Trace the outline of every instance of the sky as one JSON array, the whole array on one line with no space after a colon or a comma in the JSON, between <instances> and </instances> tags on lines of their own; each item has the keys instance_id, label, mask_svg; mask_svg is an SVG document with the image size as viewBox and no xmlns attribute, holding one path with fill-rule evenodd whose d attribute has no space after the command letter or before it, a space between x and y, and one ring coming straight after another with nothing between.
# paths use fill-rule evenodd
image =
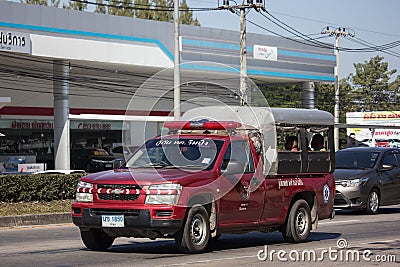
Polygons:
<instances>
[{"instance_id":1,"label":"sky","mask_svg":"<svg viewBox=\"0 0 400 267\"><path fill-rule=\"evenodd\" d=\"M317 38L322 37L321 30L327 26L342 27L353 30L356 38L339 38L339 46L349 48L362 48L366 46L358 44L354 41L362 40L375 45L381 45L400 40L400 0L338 0L334 1L322 0L265 0L265 6L267 10L281 21L302 33ZM390 51L399 54L395 56L380 52L349 52L343 51L339 52L339 79L345 78L351 73L355 73L354 63L364 63L377 55L384 57L383 61L389 63L389 70L396 69L397 73L393 77L400 75L400 45ZM208 12L194 12L194 16L198 18L201 26L239 31L239 17L227 10ZM281 30L253 9L246 15L247 19L263 27L288 37L294 37L291 33ZM199 7L218 7L218 0L187 0L188 5L192 8ZM247 22L247 32L271 35L272 34ZM326 36L319 41L335 44L335 38ZM239 5L244 0L235 0Z\"/></svg>"}]
</instances>

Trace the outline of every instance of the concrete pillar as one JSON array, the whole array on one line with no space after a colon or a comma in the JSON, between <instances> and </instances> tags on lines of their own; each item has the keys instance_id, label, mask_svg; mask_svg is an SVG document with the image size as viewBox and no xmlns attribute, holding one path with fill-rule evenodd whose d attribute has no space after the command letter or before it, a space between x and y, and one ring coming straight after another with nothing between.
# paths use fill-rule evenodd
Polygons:
<instances>
[{"instance_id":1,"label":"concrete pillar","mask_svg":"<svg viewBox=\"0 0 400 267\"><path fill-rule=\"evenodd\" d=\"M304 81L306 82L302 82L302 107L308 109L313 109L315 108L314 99L314 83L309 81Z\"/></svg>"},{"instance_id":2,"label":"concrete pillar","mask_svg":"<svg viewBox=\"0 0 400 267\"><path fill-rule=\"evenodd\" d=\"M54 107L54 155L55 169L70 169L70 138L69 115L69 65L67 61L57 60L53 60L53 85Z\"/></svg>"}]
</instances>

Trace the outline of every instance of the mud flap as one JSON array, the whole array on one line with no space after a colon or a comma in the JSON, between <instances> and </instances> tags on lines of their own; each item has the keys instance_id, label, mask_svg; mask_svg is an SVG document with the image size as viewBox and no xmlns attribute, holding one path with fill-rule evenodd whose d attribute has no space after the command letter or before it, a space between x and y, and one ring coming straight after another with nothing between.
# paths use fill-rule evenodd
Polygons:
<instances>
[{"instance_id":1,"label":"mud flap","mask_svg":"<svg viewBox=\"0 0 400 267\"><path fill-rule=\"evenodd\" d=\"M210 225L211 237L216 237L217 235L217 218L215 206L215 202L213 200L211 204L210 220Z\"/></svg>"},{"instance_id":2,"label":"mud flap","mask_svg":"<svg viewBox=\"0 0 400 267\"><path fill-rule=\"evenodd\" d=\"M315 196L314 197L314 201L313 206L311 212L311 216L312 226L311 230L316 230L318 225L318 213L317 200Z\"/></svg>"}]
</instances>

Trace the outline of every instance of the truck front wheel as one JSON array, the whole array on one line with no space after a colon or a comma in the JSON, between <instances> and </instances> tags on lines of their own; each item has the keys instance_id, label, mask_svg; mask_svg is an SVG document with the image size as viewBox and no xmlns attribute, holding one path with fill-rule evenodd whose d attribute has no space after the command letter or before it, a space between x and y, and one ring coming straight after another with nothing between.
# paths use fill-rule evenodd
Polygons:
<instances>
[{"instance_id":1,"label":"truck front wheel","mask_svg":"<svg viewBox=\"0 0 400 267\"><path fill-rule=\"evenodd\" d=\"M108 235L101 229L90 229L87 231L80 230L82 240L86 247L92 250L99 251L103 251L108 249L113 244L114 240L114 238Z\"/></svg>"},{"instance_id":2,"label":"truck front wheel","mask_svg":"<svg viewBox=\"0 0 400 267\"><path fill-rule=\"evenodd\" d=\"M311 219L310 208L308 204L305 200L300 199L295 202L291 208L287 221L282 230L283 238L284 236L285 241L293 243L297 243L305 241L309 236L311 229Z\"/></svg>"},{"instance_id":3,"label":"truck front wheel","mask_svg":"<svg viewBox=\"0 0 400 267\"><path fill-rule=\"evenodd\" d=\"M184 253L199 253L203 252L206 248L210 237L210 227L209 216L205 208L200 205L196 205L191 208L188 213L186 220L181 229L175 236L175 240L178 250Z\"/></svg>"}]
</instances>

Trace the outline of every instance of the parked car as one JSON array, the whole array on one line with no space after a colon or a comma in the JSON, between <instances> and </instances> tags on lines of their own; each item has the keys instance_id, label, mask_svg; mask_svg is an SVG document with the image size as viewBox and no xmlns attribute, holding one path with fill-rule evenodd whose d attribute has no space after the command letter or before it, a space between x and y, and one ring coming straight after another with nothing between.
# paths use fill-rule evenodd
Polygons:
<instances>
[{"instance_id":1,"label":"parked car","mask_svg":"<svg viewBox=\"0 0 400 267\"><path fill-rule=\"evenodd\" d=\"M375 142L375 146L378 147L389 147L389 140L387 139L376 139Z\"/></svg>"},{"instance_id":2,"label":"parked car","mask_svg":"<svg viewBox=\"0 0 400 267\"><path fill-rule=\"evenodd\" d=\"M67 169L69 170L53 170L39 171L32 174L85 174L87 173L83 170L73 170Z\"/></svg>"},{"instance_id":3,"label":"parked car","mask_svg":"<svg viewBox=\"0 0 400 267\"><path fill-rule=\"evenodd\" d=\"M108 154L108 152L103 149L99 148L79 148L71 150L71 165L72 169L82 169L90 173L92 172L96 172L113 169L113 163L114 157Z\"/></svg>"},{"instance_id":4,"label":"parked car","mask_svg":"<svg viewBox=\"0 0 400 267\"><path fill-rule=\"evenodd\" d=\"M389 139L389 146L393 148L400 148L400 139Z\"/></svg>"},{"instance_id":5,"label":"parked car","mask_svg":"<svg viewBox=\"0 0 400 267\"><path fill-rule=\"evenodd\" d=\"M119 146L112 148L110 152L111 155L115 157L113 158L122 158L126 159L130 157L137 148L138 147L132 146Z\"/></svg>"},{"instance_id":6,"label":"parked car","mask_svg":"<svg viewBox=\"0 0 400 267\"><path fill-rule=\"evenodd\" d=\"M362 209L371 214L377 214L380 206L400 204L400 149L381 147L356 147L341 150L336 153L336 166L334 174L336 185L336 191L334 204L334 208L339 209Z\"/></svg>"}]
</instances>

